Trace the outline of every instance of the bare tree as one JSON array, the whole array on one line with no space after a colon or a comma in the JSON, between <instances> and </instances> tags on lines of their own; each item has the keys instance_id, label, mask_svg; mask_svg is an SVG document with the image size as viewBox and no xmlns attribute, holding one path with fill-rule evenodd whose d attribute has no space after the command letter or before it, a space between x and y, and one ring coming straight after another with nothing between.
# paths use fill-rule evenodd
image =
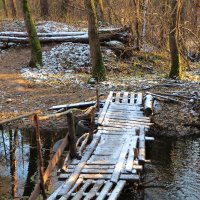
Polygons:
<instances>
[{"instance_id":1,"label":"bare tree","mask_svg":"<svg viewBox=\"0 0 200 200\"><path fill-rule=\"evenodd\" d=\"M29 40L31 47L31 59L29 63L29 66L32 67L40 67L42 64L42 51L39 39L38 38L35 26L34 21L31 14L29 2L28 0L22 0L22 7L24 18L25 23L29 39Z\"/></svg>"},{"instance_id":2,"label":"bare tree","mask_svg":"<svg viewBox=\"0 0 200 200\"><path fill-rule=\"evenodd\" d=\"M6 0L2 0L3 2L3 6L6 18L7 16L8 18L8 12L7 5L7 1Z\"/></svg>"},{"instance_id":3,"label":"bare tree","mask_svg":"<svg viewBox=\"0 0 200 200\"><path fill-rule=\"evenodd\" d=\"M95 4L97 15L98 20L100 21L104 21L104 14L103 1L101 0L95 0Z\"/></svg>"},{"instance_id":4,"label":"bare tree","mask_svg":"<svg viewBox=\"0 0 200 200\"><path fill-rule=\"evenodd\" d=\"M88 17L88 30L89 38L90 52L92 64L92 77L96 79L97 81L101 81L105 80L105 68L103 62L100 46L98 31L97 19L94 0L84 0L85 7L87 11Z\"/></svg>"},{"instance_id":5,"label":"bare tree","mask_svg":"<svg viewBox=\"0 0 200 200\"><path fill-rule=\"evenodd\" d=\"M11 4L12 14L13 18L17 18L17 9L16 0L11 0Z\"/></svg>"},{"instance_id":6,"label":"bare tree","mask_svg":"<svg viewBox=\"0 0 200 200\"><path fill-rule=\"evenodd\" d=\"M150 0L144 0L143 5L143 23L141 36L141 40L143 44L145 43L146 35L147 21L147 16L148 2Z\"/></svg>"},{"instance_id":7,"label":"bare tree","mask_svg":"<svg viewBox=\"0 0 200 200\"><path fill-rule=\"evenodd\" d=\"M49 11L48 0L40 0L41 13L41 17L45 19L45 17L46 19L49 14Z\"/></svg>"},{"instance_id":8,"label":"bare tree","mask_svg":"<svg viewBox=\"0 0 200 200\"><path fill-rule=\"evenodd\" d=\"M140 16L140 0L133 0L134 3L136 16L135 17L135 23L136 39L136 50L137 50L139 51L141 47L140 42L140 30L139 26Z\"/></svg>"},{"instance_id":9,"label":"bare tree","mask_svg":"<svg viewBox=\"0 0 200 200\"><path fill-rule=\"evenodd\" d=\"M68 8L69 0L62 0L61 3L61 17L65 17L67 14Z\"/></svg>"},{"instance_id":10,"label":"bare tree","mask_svg":"<svg viewBox=\"0 0 200 200\"><path fill-rule=\"evenodd\" d=\"M170 78L176 78L181 79L182 77L182 69L180 61L180 52L178 44L179 34L179 27L181 8L182 4L182 0L170 0L171 10L172 8L172 14L170 22L170 27L169 40L171 59L171 68L170 75L169 73Z\"/></svg>"}]
</instances>

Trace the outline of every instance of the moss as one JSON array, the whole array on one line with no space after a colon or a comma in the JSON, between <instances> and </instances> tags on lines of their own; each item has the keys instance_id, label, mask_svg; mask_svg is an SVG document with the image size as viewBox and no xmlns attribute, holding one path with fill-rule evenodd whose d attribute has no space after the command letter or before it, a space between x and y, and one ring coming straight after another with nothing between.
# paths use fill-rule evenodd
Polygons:
<instances>
[{"instance_id":1,"label":"moss","mask_svg":"<svg viewBox=\"0 0 200 200\"><path fill-rule=\"evenodd\" d=\"M22 2L22 6L24 15L24 18L28 34L31 46L31 59L29 63L29 66L32 67L37 67L42 66L42 51L39 39L37 35L36 29L35 26L34 21L31 15L30 8L29 4L27 0L23 0Z\"/></svg>"},{"instance_id":2,"label":"moss","mask_svg":"<svg viewBox=\"0 0 200 200\"><path fill-rule=\"evenodd\" d=\"M92 77L96 79L99 83L99 81L104 81L105 79L105 73L106 75L105 70L105 68L102 57L101 52L97 55L96 60L96 65L93 67L92 72Z\"/></svg>"}]
</instances>

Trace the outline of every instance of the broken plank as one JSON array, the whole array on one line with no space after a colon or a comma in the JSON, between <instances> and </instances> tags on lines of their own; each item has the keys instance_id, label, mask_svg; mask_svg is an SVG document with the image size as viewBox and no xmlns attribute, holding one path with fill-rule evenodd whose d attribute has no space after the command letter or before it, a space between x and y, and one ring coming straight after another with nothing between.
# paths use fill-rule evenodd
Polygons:
<instances>
[{"instance_id":1,"label":"broken plank","mask_svg":"<svg viewBox=\"0 0 200 200\"><path fill-rule=\"evenodd\" d=\"M123 165L125 161L126 156L128 152L129 144L129 139L127 136L126 141L123 146L121 150L120 155L119 157L116 165L111 178L111 182L117 183L120 176L121 171L123 167Z\"/></svg>"},{"instance_id":2,"label":"broken plank","mask_svg":"<svg viewBox=\"0 0 200 200\"><path fill-rule=\"evenodd\" d=\"M134 154L134 149L136 148L138 137L135 137L134 139L133 137L131 143L129 147L128 156L125 169L126 171L131 172L133 168Z\"/></svg>"},{"instance_id":3,"label":"broken plank","mask_svg":"<svg viewBox=\"0 0 200 200\"><path fill-rule=\"evenodd\" d=\"M98 124L102 124L102 123L104 119L104 117L109 106L113 95L113 92L111 91L108 96L103 108L100 115L98 120Z\"/></svg>"},{"instance_id":4,"label":"broken plank","mask_svg":"<svg viewBox=\"0 0 200 200\"><path fill-rule=\"evenodd\" d=\"M95 136L92 142L87 148L87 149L80 162L77 166L74 171L69 178L65 183L65 184L60 191L58 195L61 196L62 196L69 192L69 191L73 186L77 179L78 179L82 169L91 155L94 150L100 139L100 131L98 131Z\"/></svg>"}]
</instances>

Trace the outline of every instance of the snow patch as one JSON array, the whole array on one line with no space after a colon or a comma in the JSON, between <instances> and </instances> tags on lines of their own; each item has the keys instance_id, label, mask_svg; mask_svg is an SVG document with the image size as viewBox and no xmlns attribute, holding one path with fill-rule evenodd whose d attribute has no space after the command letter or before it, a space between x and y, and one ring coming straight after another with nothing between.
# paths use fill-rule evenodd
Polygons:
<instances>
[{"instance_id":1,"label":"snow patch","mask_svg":"<svg viewBox=\"0 0 200 200\"><path fill-rule=\"evenodd\" d=\"M43 21L45 22L40 22L36 24L37 31L40 32L47 32L45 33L54 32L65 32L74 31L78 31L78 29L72 26L62 23L51 21Z\"/></svg>"}]
</instances>

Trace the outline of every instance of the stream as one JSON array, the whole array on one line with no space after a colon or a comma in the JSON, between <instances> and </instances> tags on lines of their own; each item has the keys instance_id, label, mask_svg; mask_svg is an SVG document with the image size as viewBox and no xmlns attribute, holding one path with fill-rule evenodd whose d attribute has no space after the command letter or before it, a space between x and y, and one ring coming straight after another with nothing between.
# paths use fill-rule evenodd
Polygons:
<instances>
[{"instance_id":1,"label":"stream","mask_svg":"<svg viewBox=\"0 0 200 200\"><path fill-rule=\"evenodd\" d=\"M174 138L160 137L155 139L155 141L147 144L147 159L149 159L153 162L145 164L145 169L143 173L143 178L142 182L145 183L136 191L134 191L132 186L129 185L122 194L119 199L124 200L132 200L130 199L139 200L185 200L196 200L200 199L200 166L199 162L200 160L200 137ZM15 197L21 198L29 195L34 185L34 181L38 179L37 168L37 151L34 131L15 131L13 130L2 133L0 130L0 193L1 199L12 199ZM46 132L41 134L41 138L43 142L43 152L45 160L44 164L47 166L48 162L52 155L52 147L55 142L64 136L64 134L56 133L48 133Z\"/></svg>"}]
</instances>

